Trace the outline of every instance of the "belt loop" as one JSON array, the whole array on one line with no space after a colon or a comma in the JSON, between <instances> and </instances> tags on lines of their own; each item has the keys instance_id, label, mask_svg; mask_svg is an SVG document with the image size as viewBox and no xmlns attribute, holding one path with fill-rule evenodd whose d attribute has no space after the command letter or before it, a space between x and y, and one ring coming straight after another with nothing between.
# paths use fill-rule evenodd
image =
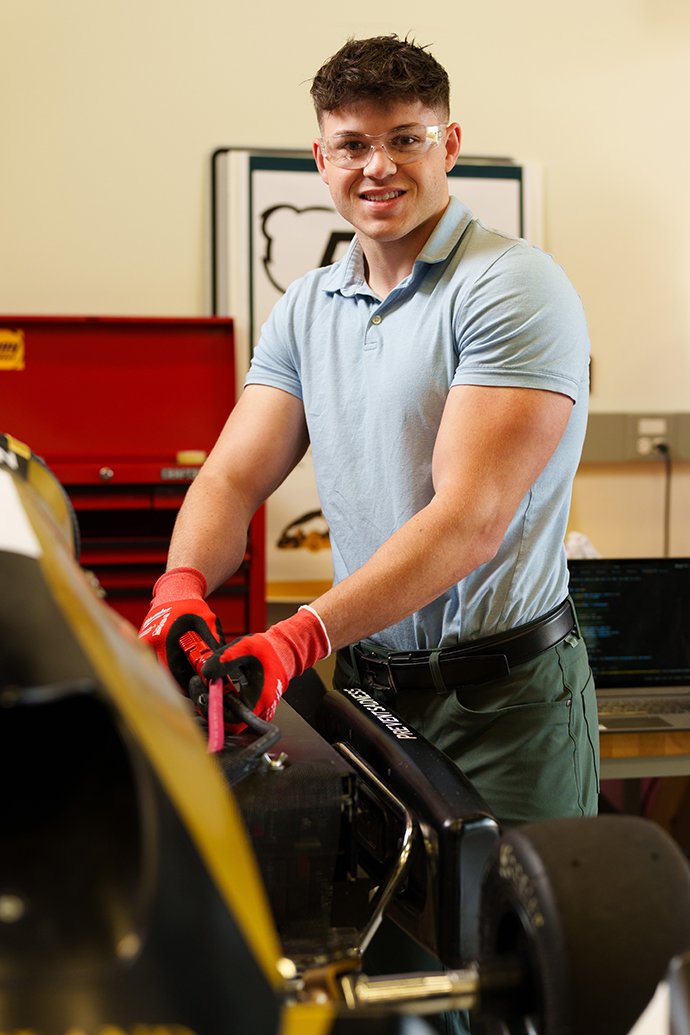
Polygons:
<instances>
[{"instance_id":1,"label":"belt loop","mask_svg":"<svg viewBox=\"0 0 690 1035\"><path fill-rule=\"evenodd\" d=\"M444 681L441 671L439 657L441 652L441 648L431 650L429 658L429 667L435 689L438 694L447 694L449 691Z\"/></svg>"}]
</instances>

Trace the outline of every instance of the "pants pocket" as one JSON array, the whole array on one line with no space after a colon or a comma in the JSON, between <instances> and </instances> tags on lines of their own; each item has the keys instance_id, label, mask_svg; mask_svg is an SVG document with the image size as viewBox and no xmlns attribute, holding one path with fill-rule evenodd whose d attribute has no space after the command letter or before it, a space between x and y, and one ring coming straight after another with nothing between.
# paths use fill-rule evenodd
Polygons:
<instances>
[{"instance_id":1,"label":"pants pocket","mask_svg":"<svg viewBox=\"0 0 690 1035\"><path fill-rule=\"evenodd\" d=\"M596 814L598 797L598 730L594 689L583 641L573 637L517 668L505 679L489 684L456 688L446 696L413 694L399 696L397 710L412 725L448 755L469 778L504 827L548 818Z\"/></svg>"}]
</instances>

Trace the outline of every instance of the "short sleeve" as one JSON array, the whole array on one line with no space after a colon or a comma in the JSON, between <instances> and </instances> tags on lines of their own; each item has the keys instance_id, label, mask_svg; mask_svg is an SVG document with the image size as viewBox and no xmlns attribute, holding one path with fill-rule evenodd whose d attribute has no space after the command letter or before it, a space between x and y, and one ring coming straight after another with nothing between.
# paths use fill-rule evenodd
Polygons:
<instances>
[{"instance_id":1,"label":"short sleeve","mask_svg":"<svg viewBox=\"0 0 690 1035\"><path fill-rule=\"evenodd\" d=\"M564 393L577 402L580 386L587 375L589 356L589 344L586 320L580 299L561 267L547 254L520 240L513 247L503 252L471 285L455 315L455 324L458 359L452 385L490 385L539 388Z\"/></svg>"}]
</instances>

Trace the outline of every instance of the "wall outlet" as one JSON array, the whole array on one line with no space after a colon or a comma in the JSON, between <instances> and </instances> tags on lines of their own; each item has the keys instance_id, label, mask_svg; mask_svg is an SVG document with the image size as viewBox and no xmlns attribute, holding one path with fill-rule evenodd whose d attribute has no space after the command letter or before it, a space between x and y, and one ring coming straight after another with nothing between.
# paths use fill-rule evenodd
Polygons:
<instances>
[{"instance_id":1,"label":"wall outlet","mask_svg":"<svg viewBox=\"0 0 690 1035\"><path fill-rule=\"evenodd\" d=\"M629 415L628 422L629 432L633 435L632 442L627 441L631 452L635 452L638 458L658 459L662 455L660 447L670 450L672 438L675 439L675 415L671 414L664 415Z\"/></svg>"}]
</instances>

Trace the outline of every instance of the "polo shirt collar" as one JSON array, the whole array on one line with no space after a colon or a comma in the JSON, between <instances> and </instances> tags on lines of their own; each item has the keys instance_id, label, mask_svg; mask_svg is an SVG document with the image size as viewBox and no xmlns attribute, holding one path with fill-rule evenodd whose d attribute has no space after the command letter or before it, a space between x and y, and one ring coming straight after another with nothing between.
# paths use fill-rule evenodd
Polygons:
<instances>
[{"instance_id":1,"label":"polo shirt collar","mask_svg":"<svg viewBox=\"0 0 690 1035\"><path fill-rule=\"evenodd\" d=\"M442 217L415 261L415 266L419 263L432 264L445 261L454 249L473 218L471 212L458 198L451 196L447 207ZM364 256L356 234L345 256L331 268L330 272L325 276L322 286L327 293L340 293L344 296L363 295L373 295L364 275Z\"/></svg>"},{"instance_id":2,"label":"polo shirt collar","mask_svg":"<svg viewBox=\"0 0 690 1035\"><path fill-rule=\"evenodd\" d=\"M430 236L422 250L417 257L416 262L424 262L430 264L445 261L450 255L463 235L473 218L472 213L457 197L451 196L447 207L441 219Z\"/></svg>"}]
</instances>

